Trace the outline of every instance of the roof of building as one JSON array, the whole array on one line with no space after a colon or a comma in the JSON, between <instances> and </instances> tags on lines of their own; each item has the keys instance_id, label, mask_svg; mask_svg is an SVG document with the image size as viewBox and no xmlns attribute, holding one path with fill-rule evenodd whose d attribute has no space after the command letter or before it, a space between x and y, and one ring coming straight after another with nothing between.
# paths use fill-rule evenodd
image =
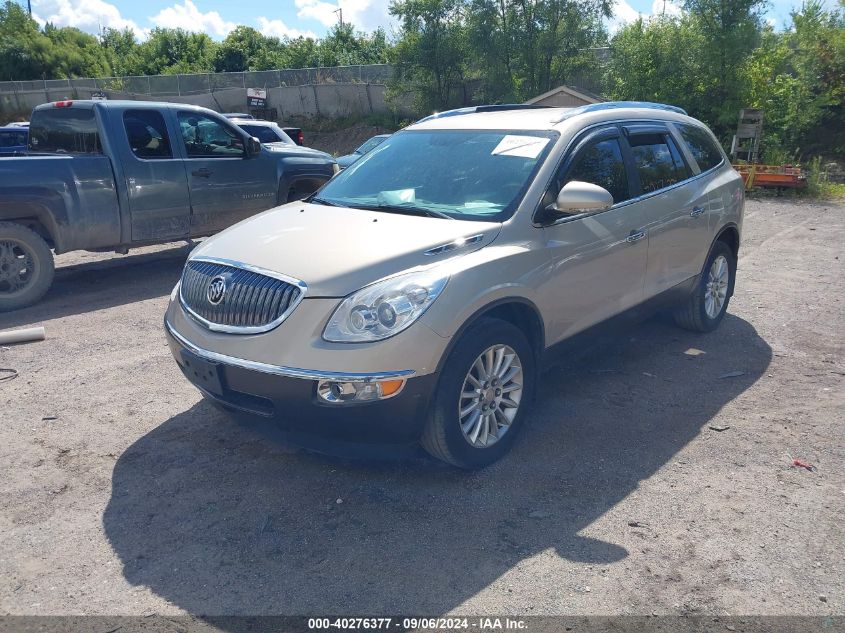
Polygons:
<instances>
[{"instance_id":1,"label":"roof of building","mask_svg":"<svg viewBox=\"0 0 845 633\"><path fill-rule=\"evenodd\" d=\"M562 85L526 101L525 103L529 105L533 104L537 104L559 93L565 93L569 95L583 100L589 103L597 103L607 101L600 96L582 88Z\"/></svg>"}]
</instances>

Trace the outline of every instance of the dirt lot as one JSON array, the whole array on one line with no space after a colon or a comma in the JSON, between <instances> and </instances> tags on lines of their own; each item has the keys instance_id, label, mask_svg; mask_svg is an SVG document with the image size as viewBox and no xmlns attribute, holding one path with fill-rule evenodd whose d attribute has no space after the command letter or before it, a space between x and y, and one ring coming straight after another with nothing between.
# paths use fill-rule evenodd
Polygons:
<instances>
[{"instance_id":1,"label":"dirt lot","mask_svg":"<svg viewBox=\"0 0 845 633\"><path fill-rule=\"evenodd\" d=\"M312 614L632 614L842 614L845 610L845 436L842 417L845 410L845 306L843 302L845 205L751 201L748 206L737 293L720 331L703 337L678 330L660 317L638 326L619 339L546 372L530 426L510 457L481 473L465 474L417 456L398 462L360 462L317 456L268 440L260 430L235 424L202 402L171 361L162 332L162 314L187 252L182 246L119 258L76 254L61 257L56 284L45 303L0 317L0 328L44 323L49 340L0 350L0 366L17 368L20 378L0 383L0 534L0 614ZM814 472L790 466L794 457L816 465Z\"/></svg>"}]
</instances>

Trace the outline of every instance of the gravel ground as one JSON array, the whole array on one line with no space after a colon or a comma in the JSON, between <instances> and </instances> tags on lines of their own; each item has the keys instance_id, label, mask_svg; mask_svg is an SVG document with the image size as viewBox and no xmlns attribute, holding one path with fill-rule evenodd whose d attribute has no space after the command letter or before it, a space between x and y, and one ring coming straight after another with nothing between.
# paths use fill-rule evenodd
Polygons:
<instances>
[{"instance_id":1,"label":"gravel ground","mask_svg":"<svg viewBox=\"0 0 845 633\"><path fill-rule=\"evenodd\" d=\"M0 328L43 323L49 340L0 350L0 366L18 369L19 379L0 382L0 614L524 614L840 614L845 613L843 375L845 205L749 201L736 294L720 330L710 335L687 334L658 317L545 373L530 425L510 457L483 472L466 474L415 455L401 461L352 461L314 455L269 439L262 429L236 424L202 402L171 360L162 332L162 313L188 250L183 246L149 249L129 256L61 255L55 286L44 303L0 318ZM815 465L813 472L791 466L794 457Z\"/></svg>"}]
</instances>

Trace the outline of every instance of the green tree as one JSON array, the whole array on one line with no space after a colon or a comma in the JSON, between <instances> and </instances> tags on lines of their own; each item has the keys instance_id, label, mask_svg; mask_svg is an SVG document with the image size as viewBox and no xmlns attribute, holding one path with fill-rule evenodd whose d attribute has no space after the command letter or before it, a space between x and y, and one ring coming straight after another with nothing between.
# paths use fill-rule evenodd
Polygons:
<instances>
[{"instance_id":1,"label":"green tree","mask_svg":"<svg viewBox=\"0 0 845 633\"><path fill-rule=\"evenodd\" d=\"M710 84L707 71L703 70L703 57L708 44L695 19L687 14L679 17L661 16L645 20L641 18L622 27L612 39L610 60L607 67L605 80L607 96L614 99L662 102L678 105L697 115L704 107L709 98Z\"/></svg>"},{"instance_id":2,"label":"green tree","mask_svg":"<svg viewBox=\"0 0 845 633\"><path fill-rule=\"evenodd\" d=\"M130 74L145 75L213 72L214 62L218 45L207 34L190 32L180 29L154 28L150 34L149 38L138 46L132 58L133 65Z\"/></svg>"},{"instance_id":3,"label":"green tree","mask_svg":"<svg viewBox=\"0 0 845 633\"><path fill-rule=\"evenodd\" d=\"M466 32L463 16L464 3L460 0L395 0L390 8L390 13L400 19L400 38L395 47L396 83L406 83L416 95L416 106L423 110L446 108L466 101L466 96L462 92L466 55Z\"/></svg>"},{"instance_id":4,"label":"green tree","mask_svg":"<svg viewBox=\"0 0 845 633\"><path fill-rule=\"evenodd\" d=\"M268 39L255 29L247 26L239 26L230 32L220 45L216 49L214 64L217 71L235 72L240 71L255 70L259 60L263 57L265 50L268 46Z\"/></svg>"},{"instance_id":5,"label":"green tree","mask_svg":"<svg viewBox=\"0 0 845 633\"><path fill-rule=\"evenodd\" d=\"M138 45L134 32L128 28L121 30L110 28L106 28L102 35L100 41L102 47L106 52L113 74L119 76L130 75L133 68L133 57L136 53Z\"/></svg>"},{"instance_id":6,"label":"green tree","mask_svg":"<svg viewBox=\"0 0 845 633\"><path fill-rule=\"evenodd\" d=\"M769 27L763 30L760 46L749 55L742 68L744 90L742 96L748 106L764 109L764 149L770 154L800 155L808 152L841 155L845 154L845 75L845 4L827 11L820 2L811 1L804 4L801 10L791 13L792 23L788 29L778 33Z\"/></svg>"},{"instance_id":7,"label":"green tree","mask_svg":"<svg viewBox=\"0 0 845 633\"><path fill-rule=\"evenodd\" d=\"M80 77L99 77L111 75L111 67L107 50L102 47L98 39L92 35L71 27L57 28L50 24L46 24L44 34L52 43L49 65L53 76L73 78Z\"/></svg>"},{"instance_id":8,"label":"green tree","mask_svg":"<svg viewBox=\"0 0 845 633\"><path fill-rule=\"evenodd\" d=\"M697 28L708 44L701 53L702 64L700 77L707 82L710 98L698 114L709 121L723 134L736 125L738 111L743 105L740 99L742 88L741 69L746 58L759 44L763 12L767 0L685 0L684 7L695 21Z\"/></svg>"},{"instance_id":9,"label":"green tree","mask_svg":"<svg viewBox=\"0 0 845 633\"><path fill-rule=\"evenodd\" d=\"M6 0L0 7L0 80L51 78L55 75L49 63L52 58L52 42L40 32L38 25L17 3Z\"/></svg>"}]
</instances>

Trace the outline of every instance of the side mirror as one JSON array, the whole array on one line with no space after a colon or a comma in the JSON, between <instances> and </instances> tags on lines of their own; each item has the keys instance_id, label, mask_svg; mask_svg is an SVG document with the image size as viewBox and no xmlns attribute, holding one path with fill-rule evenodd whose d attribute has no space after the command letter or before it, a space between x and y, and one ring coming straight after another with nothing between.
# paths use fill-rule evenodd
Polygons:
<instances>
[{"instance_id":1,"label":"side mirror","mask_svg":"<svg viewBox=\"0 0 845 633\"><path fill-rule=\"evenodd\" d=\"M255 137L249 137L246 142L246 153L247 157L255 156L260 154L262 145L260 141Z\"/></svg>"},{"instance_id":2,"label":"side mirror","mask_svg":"<svg viewBox=\"0 0 845 633\"><path fill-rule=\"evenodd\" d=\"M561 213L570 215L577 214L588 214L608 210L614 203L612 195L603 187L590 183L578 181L571 181L564 186L559 193L555 202L547 207L547 211L554 213Z\"/></svg>"}]
</instances>

